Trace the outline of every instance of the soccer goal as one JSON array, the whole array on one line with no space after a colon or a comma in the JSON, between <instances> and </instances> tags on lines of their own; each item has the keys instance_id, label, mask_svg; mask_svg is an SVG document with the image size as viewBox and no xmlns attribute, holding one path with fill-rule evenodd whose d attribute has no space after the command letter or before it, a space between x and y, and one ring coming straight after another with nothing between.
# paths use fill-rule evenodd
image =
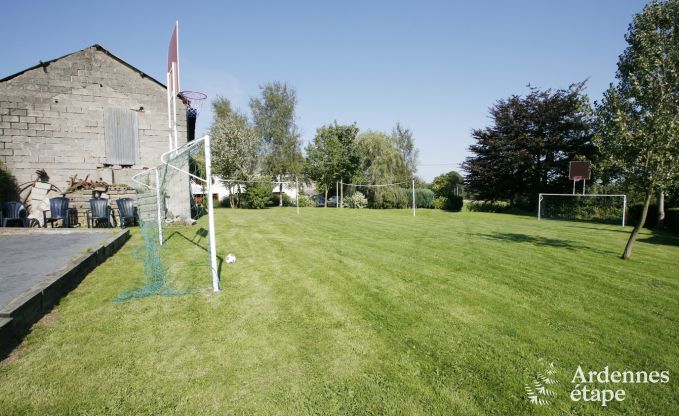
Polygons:
<instances>
[{"instance_id":1,"label":"soccer goal","mask_svg":"<svg viewBox=\"0 0 679 416\"><path fill-rule=\"evenodd\" d=\"M622 194L609 195L607 194L566 194L540 193L538 200L538 220L545 218L551 219L574 220L582 220L611 223L620 223L623 227L625 224L625 217L627 206L627 200L626 195Z\"/></svg>"},{"instance_id":2,"label":"soccer goal","mask_svg":"<svg viewBox=\"0 0 679 416\"><path fill-rule=\"evenodd\" d=\"M220 291L216 249L213 199L212 194L210 137L206 135L202 138L191 141L176 149L164 153L161 157L161 164L134 176L133 181L138 185L136 203L146 248L145 271L150 283L138 294L134 294L130 297L139 297L143 294L169 294L173 291L166 287L165 274L166 267L162 264L164 247L169 236L164 235L164 230L177 223L191 222L193 202L192 185L199 185L205 189L208 221L207 230L201 229L208 240L208 261L214 293Z\"/></svg>"}]
</instances>

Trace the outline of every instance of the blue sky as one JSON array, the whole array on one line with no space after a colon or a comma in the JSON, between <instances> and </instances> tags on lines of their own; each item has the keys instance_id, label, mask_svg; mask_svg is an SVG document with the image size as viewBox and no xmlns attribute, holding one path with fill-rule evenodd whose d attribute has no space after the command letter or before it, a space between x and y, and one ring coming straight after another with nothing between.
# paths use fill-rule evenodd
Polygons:
<instances>
[{"instance_id":1,"label":"blue sky","mask_svg":"<svg viewBox=\"0 0 679 416\"><path fill-rule=\"evenodd\" d=\"M370 129L390 132L397 121L412 130L420 153L419 175L427 180L448 170L458 170L472 141L470 130L488 126L488 108L501 98L527 92L527 83L542 88L562 88L588 78L587 94L596 101L614 78L617 60L625 46L624 37L633 14L641 10L646 1L629 0L565 1L354 1L328 2L316 1L147 2L43 1L5 3L2 8L0 78L47 60L85 48L96 42L158 80L164 81L168 42L175 19L180 21L180 57L182 88L203 91L210 97L225 95L238 107L247 111L249 97L257 95L261 84L275 80L288 82L298 93L297 121L305 143L312 138L317 128L325 124L356 122L362 131ZM199 117L198 132L208 130L212 116L208 109Z\"/></svg>"}]
</instances>

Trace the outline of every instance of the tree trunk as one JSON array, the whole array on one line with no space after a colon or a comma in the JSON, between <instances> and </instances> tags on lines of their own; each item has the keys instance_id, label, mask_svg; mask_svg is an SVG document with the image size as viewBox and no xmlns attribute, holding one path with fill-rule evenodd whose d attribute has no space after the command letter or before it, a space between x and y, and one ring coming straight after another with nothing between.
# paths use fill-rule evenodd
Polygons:
<instances>
[{"instance_id":1,"label":"tree trunk","mask_svg":"<svg viewBox=\"0 0 679 416\"><path fill-rule=\"evenodd\" d=\"M622 256L622 259L626 260L630 258L632 253L633 246L640 231L646 221L647 216L650 203L653 193L653 189L648 189L646 192L646 196L640 220L639 221L633 230L626 245L625 249Z\"/></svg>"},{"instance_id":2,"label":"tree trunk","mask_svg":"<svg viewBox=\"0 0 679 416\"><path fill-rule=\"evenodd\" d=\"M328 190L328 186L326 186L325 189L324 206L324 208L327 208L327 204Z\"/></svg>"},{"instance_id":3,"label":"tree trunk","mask_svg":"<svg viewBox=\"0 0 679 416\"><path fill-rule=\"evenodd\" d=\"M665 198L664 191L660 191L659 193L658 200L658 218L656 226L656 228L660 229L664 228L665 212L664 206L664 202Z\"/></svg>"},{"instance_id":4,"label":"tree trunk","mask_svg":"<svg viewBox=\"0 0 679 416\"><path fill-rule=\"evenodd\" d=\"M282 183L279 183L279 206L282 207L283 205L283 187Z\"/></svg>"}]
</instances>

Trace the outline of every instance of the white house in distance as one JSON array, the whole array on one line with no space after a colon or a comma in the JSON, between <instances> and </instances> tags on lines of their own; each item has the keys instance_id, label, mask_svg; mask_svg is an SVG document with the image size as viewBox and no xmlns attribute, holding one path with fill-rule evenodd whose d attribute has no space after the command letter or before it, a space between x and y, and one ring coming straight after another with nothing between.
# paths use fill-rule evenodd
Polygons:
<instances>
[{"instance_id":1,"label":"white house in distance","mask_svg":"<svg viewBox=\"0 0 679 416\"><path fill-rule=\"evenodd\" d=\"M218 176L213 176L213 184L212 186L213 200L221 201L230 195L230 191L223 181ZM287 184L283 184L283 192L294 200L297 196L297 190L294 183L289 183ZM192 181L191 188L192 194L195 196L203 197L206 191L201 184L193 183ZM278 195L280 185L271 183L272 190L272 194ZM240 188L246 189L248 185L242 184Z\"/></svg>"}]
</instances>

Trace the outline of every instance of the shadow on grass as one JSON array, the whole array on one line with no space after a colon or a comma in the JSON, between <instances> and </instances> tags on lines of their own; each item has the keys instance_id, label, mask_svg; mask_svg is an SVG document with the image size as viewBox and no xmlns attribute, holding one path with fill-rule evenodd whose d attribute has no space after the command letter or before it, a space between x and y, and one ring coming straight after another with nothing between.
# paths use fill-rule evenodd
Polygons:
<instances>
[{"instance_id":1,"label":"shadow on grass","mask_svg":"<svg viewBox=\"0 0 679 416\"><path fill-rule=\"evenodd\" d=\"M649 237L641 239L641 238L637 241L644 243L661 245L672 246L679 246L679 235L675 234L665 231L652 230L652 235Z\"/></svg>"},{"instance_id":2,"label":"shadow on grass","mask_svg":"<svg viewBox=\"0 0 679 416\"><path fill-rule=\"evenodd\" d=\"M180 232L178 231L174 231L164 240L164 244L165 243L175 236L180 237L204 251L209 254L209 249L200 244L204 241L207 243L208 235L208 230L202 227L197 230L192 238L189 238ZM218 268L217 273L221 283L221 274L223 262L224 261L221 256L217 255L218 264Z\"/></svg>"},{"instance_id":3,"label":"shadow on grass","mask_svg":"<svg viewBox=\"0 0 679 416\"><path fill-rule=\"evenodd\" d=\"M491 234L475 234L483 238L494 240L505 241L520 243L528 243L539 246L545 246L561 248L565 248L570 250L583 249L591 249L588 247L569 240L547 238L545 237L533 236L517 233L495 233Z\"/></svg>"},{"instance_id":4,"label":"shadow on grass","mask_svg":"<svg viewBox=\"0 0 679 416\"><path fill-rule=\"evenodd\" d=\"M610 227L615 224L595 223L590 223L589 222L590 226L586 226L571 224L566 225L571 228L578 228L590 230L596 230L610 232L629 234L631 233L630 229L625 229L619 224L617 229ZM583 223L587 221L576 221Z\"/></svg>"}]
</instances>

